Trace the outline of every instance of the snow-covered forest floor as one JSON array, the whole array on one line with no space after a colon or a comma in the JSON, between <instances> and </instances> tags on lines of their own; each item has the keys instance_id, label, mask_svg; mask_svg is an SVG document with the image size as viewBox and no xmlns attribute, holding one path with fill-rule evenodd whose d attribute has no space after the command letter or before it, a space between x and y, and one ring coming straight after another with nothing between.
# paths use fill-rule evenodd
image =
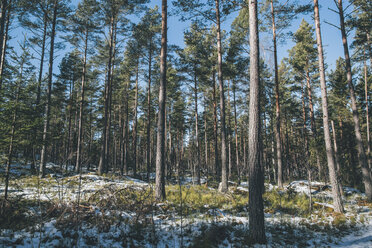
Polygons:
<instances>
[{"instance_id":1,"label":"snow-covered forest floor","mask_svg":"<svg viewBox=\"0 0 372 248\"><path fill-rule=\"evenodd\" d=\"M101 176L86 172L81 175L61 175L59 166L49 164L48 169L51 174L43 180L29 174L29 168L15 165L11 168L12 177L10 183L9 201L0 218L0 247L158 247L249 247L248 231L248 193L247 182L242 182L239 186L231 181L228 194L222 194L217 191L217 186L210 182L197 186L193 185L190 177L183 177L180 185L175 183L166 187L167 201L163 203L156 203L153 197L153 184L132 177L111 175ZM313 209L309 212L309 189L307 180L290 182L281 192L276 186L265 184L266 191L264 195L266 232L269 247L372 247L372 204L366 202L365 196L356 189L344 187L344 198L345 214L337 214L333 212L330 188L319 182L312 182L311 186ZM2 178L0 192L2 201L4 192L4 181ZM0 168L0 174L5 172Z\"/></svg>"}]
</instances>

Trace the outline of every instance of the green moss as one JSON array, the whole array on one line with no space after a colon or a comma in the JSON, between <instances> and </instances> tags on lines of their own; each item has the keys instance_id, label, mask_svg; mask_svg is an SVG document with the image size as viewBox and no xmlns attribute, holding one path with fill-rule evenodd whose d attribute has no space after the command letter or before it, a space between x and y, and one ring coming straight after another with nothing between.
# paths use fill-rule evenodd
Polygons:
<instances>
[{"instance_id":1,"label":"green moss","mask_svg":"<svg viewBox=\"0 0 372 248\"><path fill-rule=\"evenodd\" d=\"M237 212L242 210L248 203L248 194L222 194L215 190L207 188L204 186L181 186L181 190L178 186L166 186L167 203L174 206L179 209L182 203L183 214L185 215L196 212L205 212L211 209L222 209L233 212ZM181 197L180 191L183 193Z\"/></svg>"},{"instance_id":2,"label":"green moss","mask_svg":"<svg viewBox=\"0 0 372 248\"><path fill-rule=\"evenodd\" d=\"M282 193L276 190L274 190L269 192L265 192L264 196L263 196L266 208L268 212L272 212L281 211L281 212L293 215L301 215L306 216L309 211L309 201L308 197L304 194L297 194L292 192L288 192Z\"/></svg>"},{"instance_id":3,"label":"green moss","mask_svg":"<svg viewBox=\"0 0 372 248\"><path fill-rule=\"evenodd\" d=\"M335 214L334 218L332 222L332 225L338 229L343 230L347 228L347 219L344 214Z\"/></svg>"}]
</instances>

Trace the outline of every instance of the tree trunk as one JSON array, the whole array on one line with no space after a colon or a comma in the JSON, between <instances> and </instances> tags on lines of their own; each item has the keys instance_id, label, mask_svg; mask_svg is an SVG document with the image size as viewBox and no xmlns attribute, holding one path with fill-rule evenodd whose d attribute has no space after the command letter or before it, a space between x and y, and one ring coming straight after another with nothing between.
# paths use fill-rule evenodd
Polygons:
<instances>
[{"instance_id":1,"label":"tree trunk","mask_svg":"<svg viewBox=\"0 0 372 248\"><path fill-rule=\"evenodd\" d=\"M12 2L11 0L9 1L8 10L6 14L6 18L4 30L5 31L3 37L3 43L1 47L0 67L0 91L1 91L3 79L3 75L4 71L5 61L7 46L8 35L10 23L11 9L11 2Z\"/></svg>"},{"instance_id":2,"label":"tree trunk","mask_svg":"<svg viewBox=\"0 0 372 248\"><path fill-rule=\"evenodd\" d=\"M318 170L319 175L318 176L320 180L321 176L321 173L322 169L321 169L319 153L318 147L316 143L317 141L317 133L316 124L315 120L313 103L312 96L312 90L310 80L311 82L309 71L309 69L307 69L306 72L306 78L308 95L309 101L310 117L310 121L312 133L312 136L315 147L315 151L316 159Z\"/></svg>"},{"instance_id":3,"label":"tree trunk","mask_svg":"<svg viewBox=\"0 0 372 248\"><path fill-rule=\"evenodd\" d=\"M164 175L165 163L165 122L166 88L166 84L167 80L166 76L167 66L167 6L167 0L162 0L162 30L160 62L160 77L159 100L159 104L158 121L157 125L158 127L157 140L156 163L156 175L155 196L157 201L165 200L166 197L165 192L165 179Z\"/></svg>"},{"instance_id":4,"label":"tree trunk","mask_svg":"<svg viewBox=\"0 0 372 248\"><path fill-rule=\"evenodd\" d=\"M247 148L245 136L242 133L241 140L242 138L243 148L243 164L242 173L243 171L245 175L249 177L248 173L247 172L247 153L246 148Z\"/></svg>"},{"instance_id":5,"label":"tree trunk","mask_svg":"<svg viewBox=\"0 0 372 248\"><path fill-rule=\"evenodd\" d=\"M324 63L322 42L320 26L319 10L318 5L318 0L314 0L314 12L316 32L318 52L319 69L320 77L321 91L322 101L323 123L324 135L326 150L329 173L330 180L332 185L333 203L334 203L335 211L341 213L344 211L343 206L340 190L335 167L334 156L334 152L332 147L330 133L329 129L328 110L328 104L326 83L325 78L325 74Z\"/></svg>"},{"instance_id":6,"label":"tree trunk","mask_svg":"<svg viewBox=\"0 0 372 248\"><path fill-rule=\"evenodd\" d=\"M235 81L233 81L233 95L234 113L234 124L235 142L235 148L236 156L235 165L237 170L238 178L238 184L240 184L241 174L241 170L239 162L239 150L238 139L237 122L237 118L236 99L236 88Z\"/></svg>"},{"instance_id":7,"label":"tree trunk","mask_svg":"<svg viewBox=\"0 0 372 248\"><path fill-rule=\"evenodd\" d=\"M129 81L126 85L126 90L125 92L126 96L125 115L125 126L123 130L123 143L124 141L123 148L123 161L122 168L123 171L127 176L128 172L128 149L129 129L129 101L128 88Z\"/></svg>"},{"instance_id":8,"label":"tree trunk","mask_svg":"<svg viewBox=\"0 0 372 248\"><path fill-rule=\"evenodd\" d=\"M4 32L6 23L7 15L8 5L8 1L6 0L1 0L1 4L0 21L0 48L4 47L3 46L4 38L5 34ZM3 51L1 49L0 51L0 59L2 56Z\"/></svg>"},{"instance_id":9,"label":"tree trunk","mask_svg":"<svg viewBox=\"0 0 372 248\"><path fill-rule=\"evenodd\" d=\"M217 31L217 42L218 64L218 75L220 94L220 110L221 132L221 183L220 192L227 192L228 188L228 176L227 172L228 168L227 147L226 132L225 109L225 104L224 87L222 67L222 47L221 40L220 15L220 9L219 5L220 1L219 0L215 0L216 21Z\"/></svg>"},{"instance_id":10,"label":"tree trunk","mask_svg":"<svg viewBox=\"0 0 372 248\"><path fill-rule=\"evenodd\" d=\"M105 154L106 160L105 173L109 173L108 172L111 167L113 167L114 157L111 159L110 155L110 148L115 147L109 145L113 142L111 142L111 138L112 134L111 130L112 114L112 98L113 82L113 78L115 66L116 46L117 25L117 21L115 16L113 22L113 31L111 36L110 47L112 51L110 57L113 57L112 58L108 67L108 72L110 81L109 82L108 108L108 122L106 128L107 138L105 148L106 146ZM115 154L114 149L111 153L113 155ZM114 141L113 144L115 144Z\"/></svg>"},{"instance_id":11,"label":"tree trunk","mask_svg":"<svg viewBox=\"0 0 372 248\"><path fill-rule=\"evenodd\" d=\"M72 108L74 100L73 89L74 91L74 76L72 76L72 78L70 81L69 97L68 110L68 129L67 140L65 150L65 154L66 162L65 160L66 166L66 171L68 170L68 166L72 155L71 150L72 150L71 147L73 142L72 133Z\"/></svg>"},{"instance_id":12,"label":"tree trunk","mask_svg":"<svg viewBox=\"0 0 372 248\"><path fill-rule=\"evenodd\" d=\"M276 182L278 178L277 176L277 172L275 160L275 152L274 141L274 137L272 137L271 142L272 159L272 163L273 171L274 182Z\"/></svg>"},{"instance_id":13,"label":"tree trunk","mask_svg":"<svg viewBox=\"0 0 372 248\"><path fill-rule=\"evenodd\" d=\"M148 92L147 115L147 145L146 161L147 165L147 180L150 181L151 160L150 152L151 146L151 99L151 82L152 70L151 72L152 66L152 48L150 43L149 52L149 60L148 71L149 69L148 76Z\"/></svg>"},{"instance_id":14,"label":"tree trunk","mask_svg":"<svg viewBox=\"0 0 372 248\"><path fill-rule=\"evenodd\" d=\"M196 174L196 182L199 186L200 184L200 165L201 161L200 154L199 135L199 131L198 126L199 126L198 121L198 88L197 81L196 68L194 68L194 95L195 113L195 136L197 155Z\"/></svg>"},{"instance_id":15,"label":"tree trunk","mask_svg":"<svg viewBox=\"0 0 372 248\"><path fill-rule=\"evenodd\" d=\"M232 166L231 141L231 136L230 132L231 128L231 115L229 114L228 117L228 128L227 132L228 148L228 179L231 180L232 174ZM230 94L230 79L228 82L228 113L230 113L231 113L231 109Z\"/></svg>"},{"instance_id":16,"label":"tree trunk","mask_svg":"<svg viewBox=\"0 0 372 248\"><path fill-rule=\"evenodd\" d=\"M219 162L218 157L218 133L217 112L217 108L216 89L215 70L213 69L212 77L213 85L213 105L214 123L214 151L215 153L214 173L216 179L218 175Z\"/></svg>"},{"instance_id":17,"label":"tree trunk","mask_svg":"<svg viewBox=\"0 0 372 248\"><path fill-rule=\"evenodd\" d=\"M359 115L357 105L353 82L352 81L352 71L348 45L346 33L345 29L343 8L342 4L342 0L338 0L338 6L340 21L340 26L344 51L345 60L346 64L347 76L347 80L349 88L351 101L351 105L353 114L354 128L356 139L358 151L358 158L359 164L362 169L362 176L366 195L369 200L372 201L372 183L371 174L369 168L361 134L360 127Z\"/></svg>"},{"instance_id":18,"label":"tree trunk","mask_svg":"<svg viewBox=\"0 0 372 248\"><path fill-rule=\"evenodd\" d=\"M44 23L43 24L43 35L41 47L41 51L40 62L38 79L37 90L36 100L35 109L36 114L40 114L41 110L39 105L40 105L41 92L41 88L43 71L44 64L45 50L46 43L47 29L47 16L46 12L44 12L43 19ZM35 152L36 154L37 145L33 143L33 159L31 165L32 168L34 168L36 163ZM34 137L37 138L38 136L37 127L35 127L34 133ZM68 155L66 155L66 160Z\"/></svg>"},{"instance_id":19,"label":"tree trunk","mask_svg":"<svg viewBox=\"0 0 372 248\"><path fill-rule=\"evenodd\" d=\"M81 151L82 147L83 129L83 113L84 103L85 85L87 57L88 44L88 40L89 34L88 30L86 28L85 41L84 51L83 66L82 72L81 91L80 107L79 116L78 137L77 147L76 160L76 172L80 172L81 166Z\"/></svg>"},{"instance_id":20,"label":"tree trunk","mask_svg":"<svg viewBox=\"0 0 372 248\"><path fill-rule=\"evenodd\" d=\"M137 128L138 119L137 114L138 116L138 90L139 70L139 59L137 59L136 72L136 77L135 84L136 82L135 89L135 94L134 111L132 136L133 142L133 167L133 173L136 177L138 159L137 157L138 153L137 144L137 138L138 126Z\"/></svg>"},{"instance_id":21,"label":"tree trunk","mask_svg":"<svg viewBox=\"0 0 372 248\"><path fill-rule=\"evenodd\" d=\"M168 168L166 176L167 180L169 178L171 178L173 170L173 166L174 164L172 162L172 157L173 147L172 140L171 123L171 119L169 115L168 122L168 129L169 137L168 142L169 140L168 148L169 146L168 156L168 160L167 160L169 165Z\"/></svg>"},{"instance_id":22,"label":"tree trunk","mask_svg":"<svg viewBox=\"0 0 372 248\"><path fill-rule=\"evenodd\" d=\"M111 73L113 54L114 27L115 17L111 15L110 26L110 31L109 38L110 36L109 47L109 55L107 67L107 78L105 87L104 98L104 110L103 123L102 138L101 151L98 169L98 174L101 175L108 170L108 144L110 125L109 117L110 107L111 80Z\"/></svg>"},{"instance_id":23,"label":"tree trunk","mask_svg":"<svg viewBox=\"0 0 372 248\"><path fill-rule=\"evenodd\" d=\"M264 219L263 202L262 196L264 189L264 177L262 173L260 157L261 140L260 103L260 84L259 61L259 38L258 29L257 6L257 0L249 0L249 25L250 47L250 78L249 113L249 138L248 149L249 153L248 157L249 169L249 228L250 240L253 244L258 243L262 244L266 243Z\"/></svg>"},{"instance_id":24,"label":"tree trunk","mask_svg":"<svg viewBox=\"0 0 372 248\"><path fill-rule=\"evenodd\" d=\"M369 124L369 110L368 91L368 71L366 59L365 54L365 48L364 51L364 71L365 89L365 93L366 111L366 120L367 138L367 157L370 170L372 169L371 158L372 155L371 154L370 135Z\"/></svg>"},{"instance_id":25,"label":"tree trunk","mask_svg":"<svg viewBox=\"0 0 372 248\"><path fill-rule=\"evenodd\" d=\"M302 134L303 138L303 142L304 146L303 147L303 151L305 167L307 172L306 174L308 178L309 197L310 205L310 212L312 208L311 185L311 168L310 163L309 146L307 133L306 116L305 96L305 90L303 86L303 83L301 83L302 99L302 103L303 121Z\"/></svg>"},{"instance_id":26,"label":"tree trunk","mask_svg":"<svg viewBox=\"0 0 372 248\"><path fill-rule=\"evenodd\" d=\"M206 177L208 182L209 166L209 162L208 155L209 157L208 150L208 143L207 126L207 119L206 110L206 106L204 106L204 139L205 157L205 161ZM204 98L204 102L205 104L205 100Z\"/></svg>"},{"instance_id":27,"label":"tree trunk","mask_svg":"<svg viewBox=\"0 0 372 248\"><path fill-rule=\"evenodd\" d=\"M52 86L53 72L54 51L54 47L56 32L56 27L58 4L58 0L54 0L53 16L51 34L50 48L49 61L49 65L48 82L46 96L47 94L47 99L45 105L45 113L43 133L42 146L40 164L39 171L40 169L40 176L43 177L45 176L46 158L46 151L47 153L49 134L48 136L49 129L50 115Z\"/></svg>"},{"instance_id":28,"label":"tree trunk","mask_svg":"<svg viewBox=\"0 0 372 248\"><path fill-rule=\"evenodd\" d=\"M338 153L338 149L336 136L336 132L333 119L332 121L331 119L332 134L333 136L334 158L335 156L336 170L337 176L339 180L339 186L341 195L345 194L344 193L341 181L341 168Z\"/></svg>"},{"instance_id":29,"label":"tree trunk","mask_svg":"<svg viewBox=\"0 0 372 248\"><path fill-rule=\"evenodd\" d=\"M276 112L275 134L276 147L276 151L278 170L277 168L278 174L277 172L278 178L278 185L281 189L283 187L282 162L282 150L281 145L280 124L280 110L279 99L280 97L279 86L278 71L277 52L276 29L275 18L274 5L273 0L271 0L271 5L272 27L273 36L274 56L274 60L275 90Z\"/></svg>"}]
</instances>

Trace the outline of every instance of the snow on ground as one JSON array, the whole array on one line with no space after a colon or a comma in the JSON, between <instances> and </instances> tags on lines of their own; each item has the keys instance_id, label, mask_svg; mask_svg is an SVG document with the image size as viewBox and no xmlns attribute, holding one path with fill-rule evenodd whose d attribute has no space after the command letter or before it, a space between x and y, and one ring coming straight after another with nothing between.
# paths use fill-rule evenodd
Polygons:
<instances>
[{"instance_id":1,"label":"snow on ground","mask_svg":"<svg viewBox=\"0 0 372 248\"><path fill-rule=\"evenodd\" d=\"M139 205L133 208L117 209L113 206L105 206L100 202L92 203L86 207L82 206L81 220L75 221L74 208L66 207L63 211L72 211L64 220L60 212L54 217L43 216L39 217L40 213L30 208L30 215L35 215L36 222L22 229L5 228L0 230L0 246L7 247L84 247L205 247L246 247L247 241L248 225L247 206L234 212L227 208L211 207L212 203L204 204L205 211L192 211L185 216L180 214L180 206L168 202L156 204L144 215L138 209L143 207L146 212L146 205L137 199ZM352 196L344 198L346 213L341 219L341 224L336 227L337 216L325 210L333 207L329 200L331 192L322 182L311 182L311 191L315 198L314 203L320 206L309 216L297 216L286 213L284 209L278 209L272 212L265 210L265 221L268 247L372 247L372 211L370 205L358 204L365 196L355 189L344 187L344 192ZM36 188L37 177L22 177L22 179L12 180L10 195L32 200L65 202L67 204L77 201L79 181L80 183L81 202L87 201L93 195L101 190L107 190L100 195L102 202L105 197L115 197L114 191L119 189L142 190L151 189L153 185L132 177L110 177L91 174L76 175L62 178L60 174L55 174L39 181L41 191ZM309 189L306 179L292 182L280 192L276 186L269 184L264 184L267 192L276 191L282 197L290 191L308 195ZM239 185L231 181L232 194L246 194L248 190L248 182L243 182ZM13 176L18 177L26 175L24 167L17 165L11 169ZM182 184L192 185L194 181L193 177L183 177ZM49 170L55 170L58 165L48 164ZM218 193L215 189L205 186L205 190ZM0 195L3 191L4 184L0 182Z\"/></svg>"},{"instance_id":2,"label":"snow on ground","mask_svg":"<svg viewBox=\"0 0 372 248\"><path fill-rule=\"evenodd\" d=\"M359 248L363 247L367 248L371 248L372 246L372 222L369 222L367 225L352 233L342 238L338 243L334 245L330 245L330 247L338 247Z\"/></svg>"}]
</instances>

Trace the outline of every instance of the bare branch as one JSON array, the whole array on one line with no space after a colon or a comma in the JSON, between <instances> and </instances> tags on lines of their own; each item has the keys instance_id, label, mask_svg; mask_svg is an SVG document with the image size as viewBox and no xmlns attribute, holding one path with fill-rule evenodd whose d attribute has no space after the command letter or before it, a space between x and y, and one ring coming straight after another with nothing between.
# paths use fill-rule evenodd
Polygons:
<instances>
[{"instance_id":1,"label":"bare branch","mask_svg":"<svg viewBox=\"0 0 372 248\"><path fill-rule=\"evenodd\" d=\"M325 23L334 27L340 30L340 27L335 25L336 24L333 24L327 21L324 21Z\"/></svg>"},{"instance_id":2,"label":"bare branch","mask_svg":"<svg viewBox=\"0 0 372 248\"><path fill-rule=\"evenodd\" d=\"M328 9L339 15L339 12L333 9L328 7Z\"/></svg>"}]
</instances>

